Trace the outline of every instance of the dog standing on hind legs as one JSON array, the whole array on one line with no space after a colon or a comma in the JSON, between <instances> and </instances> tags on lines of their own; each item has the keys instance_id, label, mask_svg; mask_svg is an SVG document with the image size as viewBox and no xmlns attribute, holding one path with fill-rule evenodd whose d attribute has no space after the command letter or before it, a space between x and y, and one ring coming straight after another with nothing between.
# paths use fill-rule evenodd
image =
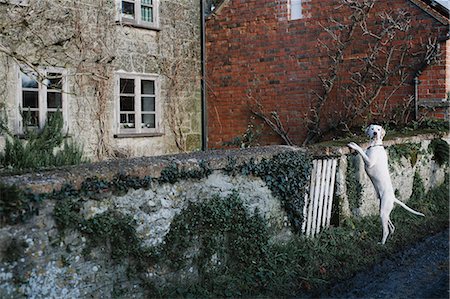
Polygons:
<instances>
[{"instance_id":1,"label":"dog standing on hind legs","mask_svg":"<svg viewBox=\"0 0 450 299\"><path fill-rule=\"evenodd\" d=\"M385 131L381 126L372 124L365 130L370 139L369 146L365 152L364 150L354 142L349 143L348 146L358 152L361 156L364 162L366 171L373 184L380 202L380 214L383 234L382 237L381 244L385 244L386 241L389 234L394 232L395 228L390 219L390 214L396 202L408 211L416 215L425 216L425 215L412 209L402 202L396 199L389 172L388 167L388 159L387 154L383 146L382 141L385 135Z\"/></svg>"}]
</instances>

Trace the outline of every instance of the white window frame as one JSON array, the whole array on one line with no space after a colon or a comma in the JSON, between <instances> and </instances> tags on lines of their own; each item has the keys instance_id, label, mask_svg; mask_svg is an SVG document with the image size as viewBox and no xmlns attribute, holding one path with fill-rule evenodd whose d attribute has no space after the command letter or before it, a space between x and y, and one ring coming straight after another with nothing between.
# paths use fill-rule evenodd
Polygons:
<instances>
[{"instance_id":1,"label":"white window frame","mask_svg":"<svg viewBox=\"0 0 450 299\"><path fill-rule=\"evenodd\" d=\"M51 67L37 68L40 78L45 78L50 73L60 73L62 77L61 104L62 106L60 110L63 118L63 131L68 133L68 122L69 124L68 115L68 89L67 70L63 68ZM22 74L35 73L35 71L30 70L26 67L18 67L17 74L17 94L18 114L16 118L17 120L16 126L18 134L24 134L24 123L22 113L26 113L27 108L23 108L23 93L24 89L22 86ZM41 80L37 80L38 84L38 109L37 107L38 115L38 128L42 130L47 120L47 112L54 112L54 108L47 108L47 91L50 91L45 83Z\"/></svg>"},{"instance_id":2,"label":"white window frame","mask_svg":"<svg viewBox=\"0 0 450 299\"><path fill-rule=\"evenodd\" d=\"M142 0L116 0L116 10L117 12L116 16L116 20L124 24L134 25L135 26L154 29L159 29L159 0L153 0L153 21L149 22L142 20L141 11L142 4ZM127 18L122 12L122 3L124 2L130 2L134 3L134 7L135 17L133 18Z\"/></svg>"},{"instance_id":3,"label":"white window frame","mask_svg":"<svg viewBox=\"0 0 450 299\"><path fill-rule=\"evenodd\" d=\"M303 18L304 17L303 14L302 4L303 0L288 0L288 8L289 20L298 20Z\"/></svg>"},{"instance_id":4,"label":"white window frame","mask_svg":"<svg viewBox=\"0 0 450 299\"><path fill-rule=\"evenodd\" d=\"M162 135L162 116L160 80L160 76L157 74L149 74L133 73L118 71L115 77L115 132L117 136L126 135L142 135L149 134ZM135 128L121 128L120 117L121 112L120 109L120 79L134 79L134 96L135 100L134 104L135 120ZM142 94L141 91L141 80L147 80L154 81L155 91L154 98L155 96L155 128L142 128L142 123L141 116L142 118L141 99Z\"/></svg>"},{"instance_id":5,"label":"white window frame","mask_svg":"<svg viewBox=\"0 0 450 299\"><path fill-rule=\"evenodd\" d=\"M29 0L0 0L0 3L15 5L24 6L29 6Z\"/></svg>"}]
</instances>

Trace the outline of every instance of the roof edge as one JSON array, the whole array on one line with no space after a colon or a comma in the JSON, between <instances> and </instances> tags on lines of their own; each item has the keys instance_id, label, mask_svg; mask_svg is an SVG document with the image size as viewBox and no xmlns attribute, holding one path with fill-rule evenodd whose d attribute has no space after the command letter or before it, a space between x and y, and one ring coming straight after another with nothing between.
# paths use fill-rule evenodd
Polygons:
<instances>
[{"instance_id":1,"label":"roof edge","mask_svg":"<svg viewBox=\"0 0 450 299\"><path fill-rule=\"evenodd\" d=\"M411 2L438 21L439 22L444 25L449 25L450 23L450 22L447 8L443 6L439 3L433 0L429 0L425 1L421 0L408 0ZM448 13L445 16L444 11ZM437 6L439 9L434 8Z\"/></svg>"},{"instance_id":2,"label":"roof edge","mask_svg":"<svg viewBox=\"0 0 450 299\"><path fill-rule=\"evenodd\" d=\"M219 14L220 14L223 9L223 8L227 6L231 0L223 0L214 10L207 18L208 19L210 19Z\"/></svg>"}]
</instances>

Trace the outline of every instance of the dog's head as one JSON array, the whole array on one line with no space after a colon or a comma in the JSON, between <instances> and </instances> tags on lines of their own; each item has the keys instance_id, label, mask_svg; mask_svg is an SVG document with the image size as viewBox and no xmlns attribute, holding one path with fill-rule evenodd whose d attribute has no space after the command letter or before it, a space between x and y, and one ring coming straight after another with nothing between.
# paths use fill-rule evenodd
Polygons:
<instances>
[{"instance_id":1,"label":"dog's head","mask_svg":"<svg viewBox=\"0 0 450 299\"><path fill-rule=\"evenodd\" d=\"M384 129L379 125L376 125L372 124L366 128L366 133L369 137L371 141L382 141L386 133Z\"/></svg>"}]
</instances>

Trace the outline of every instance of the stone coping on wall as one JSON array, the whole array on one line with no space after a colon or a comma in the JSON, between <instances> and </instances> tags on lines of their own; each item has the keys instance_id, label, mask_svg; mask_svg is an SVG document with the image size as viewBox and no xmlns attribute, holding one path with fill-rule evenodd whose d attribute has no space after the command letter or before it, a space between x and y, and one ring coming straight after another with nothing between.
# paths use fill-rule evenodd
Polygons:
<instances>
[{"instance_id":1,"label":"stone coping on wall","mask_svg":"<svg viewBox=\"0 0 450 299\"><path fill-rule=\"evenodd\" d=\"M83 181L89 178L97 177L101 179L110 180L119 173L130 176L135 176L141 178L148 176L155 178L159 177L163 169L174 163L179 167L186 170L198 167L199 163L203 162L208 164L208 167L212 170L224 169L228 164L230 159L234 159L236 163L244 163L253 159L258 160L271 157L284 152L304 150L304 149L297 147L278 145L239 149L211 150L202 152L157 156L109 160L100 162L83 164L76 166L64 167L24 174L0 177L0 182L10 185L15 185L23 189L27 189L36 193L48 193L54 190L58 191L66 184L72 185L76 188L80 188Z\"/></svg>"},{"instance_id":2,"label":"stone coping on wall","mask_svg":"<svg viewBox=\"0 0 450 299\"><path fill-rule=\"evenodd\" d=\"M435 133L419 134L414 136L398 137L388 137L383 141L383 145L387 147L399 144L412 143L418 143L424 140L432 140L438 138L442 138L446 140L450 144L450 133L445 133L443 132L439 134ZM308 147L308 152L315 156L339 156L346 155L352 152L345 144L339 145L329 145L329 142L325 142L324 144L319 144ZM353 141L360 145L364 149L369 146L368 139L367 142L363 142ZM336 142L342 143L342 141L338 141ZM351 140L347 141L351 143Z\"/></svg>"},{"instance_id":3,"label":"stone coping on wall","mask_svg":"<svg viewBox=\"0 0 450 299\"><path fill-rule=\"evenodd\" d=\"M187 170L197 167L202 162L206 163L211 170L217 170L224 169L232 158L238 165L247 162L252 159L259 160L272 157L280 153L294 151L308 151L313 157L340 156L351 153L346 145L332 146L313 146L305 148L279 145L240 149L212 150L182 154L110 160L99 162L59 168L18 175L0 176L0 182L9 185L15 185L23 189L27 189L36 193L47 193L60 190L66 184L79 188L85 179L95 177L111 181L118 173L130 176L135 176L141 178L147 176L158 178L165 167L175 163L181 168ZM442 134L424 134L416 136L393 138L384 142L385 147L405 143L417 143L423 140L430 140L442 137ZM360 143L362 148L368 147L368 143ZM450 140L450 135L447 134L444 138Z\"/></svg>"}]
</instances>

